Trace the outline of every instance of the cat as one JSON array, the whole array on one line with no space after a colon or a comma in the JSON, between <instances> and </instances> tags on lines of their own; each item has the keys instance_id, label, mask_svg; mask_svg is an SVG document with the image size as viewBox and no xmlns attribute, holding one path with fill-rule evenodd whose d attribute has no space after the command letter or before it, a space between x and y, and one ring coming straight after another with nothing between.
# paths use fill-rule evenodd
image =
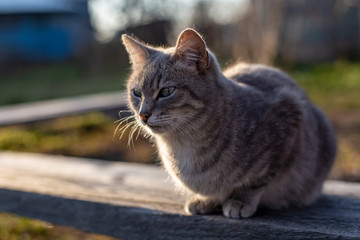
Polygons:
<instances>
[{"instance_id":1,"label":"cat","mask_svg":"<svg viewBox=\"0 0 360 240\"><path fill-rule=\"evenodd\" d=\"M208 214L222 211L223 215L230 218L247 218L253 216L259 207L278 209L294 206L299 207L310 205L319 197L324 182L333 164L336 153L336 141L330 123L321 111L311 103L306 94L289 76L277 69L259 64L239 63L222 72L214 54L208 49L201 35L194 30L189 28L180 33L175 47L167 48L149 46L127 35L122 35L122 41L129 55L132 68L127 84L129 106L135 117L136 121L155 141L163 166L175 182L190 193L185 205L186 212L193 214Z\"/></svg>"}]
</instances>

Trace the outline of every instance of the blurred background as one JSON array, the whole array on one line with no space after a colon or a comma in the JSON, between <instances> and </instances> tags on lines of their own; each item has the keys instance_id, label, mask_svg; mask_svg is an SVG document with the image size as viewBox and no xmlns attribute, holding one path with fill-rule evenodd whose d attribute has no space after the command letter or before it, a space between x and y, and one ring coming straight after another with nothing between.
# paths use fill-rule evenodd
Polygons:
<instances>
[{"instance_id":1,"label":"blurred background","mask_svg":"<svg viewBox=\"0 0 360 240\"><path fill-rule=\"evenodd\" d=\"M263 63L279 67L293 77L308 93L313 102L326 112L335 128L339 147L338 159L329 178L360 182L360 0L207 0L87 0L0 0L0 108L31 102L101 93L112 93L123 90L126 77L129 72L128 56L120 41L121 34L129 33L150 44L172 46L181 30L187 27L193 27L203 35L209 47L217 56L221 66L225 68L238 61ZM97 111L22 124L0 126L0 150L48 153L102 159L112 161L124 161L157 164L158 160L152 145L140 136L132 148L128 147L128 131L120 138L121 132L116 131L119 108L109 111ZM48 224L0 213L0 239L110 239L102 236L89 235L60 227L52 227ZM129 116L125 111L121 116Z\"/></svg>"}]
</instances>

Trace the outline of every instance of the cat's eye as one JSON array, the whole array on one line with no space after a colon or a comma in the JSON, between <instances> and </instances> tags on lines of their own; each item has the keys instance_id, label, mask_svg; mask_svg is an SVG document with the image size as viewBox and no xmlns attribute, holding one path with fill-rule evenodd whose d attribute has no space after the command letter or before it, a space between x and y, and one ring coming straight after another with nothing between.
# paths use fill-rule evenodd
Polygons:
<instances>
[{"instance_id":1,"label":"cat's eye","mask_svg":"<svg viewBox=\"0 0 360 240\"><path fill-rule=\"evenodd\" d=\"M167 88L163 88L161 89L159 94L158 97L167 97L171 95L175 90L175 87L165 87Z\"/></svg>"},{"instance_id":2,"label":"cat's eye","mask_svg":"<svg viewBox=\"0 0 360 240\"><path fill-rule=\"evenodd\" d=\"M140 90L138 89L133 89L132 91L134 96L136 97L140 97L138 98L142 97L142 94Z\"/></svg>"}]
</instances>

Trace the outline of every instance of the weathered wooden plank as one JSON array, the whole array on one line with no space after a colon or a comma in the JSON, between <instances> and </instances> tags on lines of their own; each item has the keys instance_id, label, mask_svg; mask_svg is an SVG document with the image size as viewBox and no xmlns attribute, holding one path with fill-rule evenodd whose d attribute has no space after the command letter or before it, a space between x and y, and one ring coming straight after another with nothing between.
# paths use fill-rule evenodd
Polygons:
<instances>
[{"instance_id":1,"label":"weathered wooden plank","mask_svg":"<svg viewBox=\"0 0 360 240\"><path fill-rule=\"evenodd\" d=\"M0 155L0 210L47 221L57 224L75 227L84 230L126 239L360 239L360 199L347 197L324 195L316 205L303 209L292 209L285 211L260 210L256 216L249 219L235 220L227 219L221 216L186 216L181 208L185 197L173 190L173 186L165 174L159 167L136 164L120 163L33 154L20 154L3 151ZM328 180L324 192L360 197L360 185Z\"/></svg>"},{"instance_id":2,"label":"weathered wooden plank","mask_svg":"<svg viewBox=\"0 0 360 240\"><path fill-rule=\"evenodd\" d=\"M98 111L118 108L126 106L126 92L113 92L115 93L98 94L76 97L28 103L5 106L0 107L0 126L31 122L35 121L44 120L75 114L78 114L98 110Z\"/></svg>"}]
</instances>

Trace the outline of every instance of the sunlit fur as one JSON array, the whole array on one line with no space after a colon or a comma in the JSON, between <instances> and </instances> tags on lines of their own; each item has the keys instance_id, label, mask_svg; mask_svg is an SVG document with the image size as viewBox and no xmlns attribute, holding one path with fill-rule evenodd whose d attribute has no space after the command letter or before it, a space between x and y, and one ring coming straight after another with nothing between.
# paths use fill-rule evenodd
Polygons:
<instances>
[{"instance_id":1,"label":"sunlit fur","mask_svg":"<svg viewBox=\"0 0 360 240\"><path fill-rule=\"evenodd\" d=\"M118 129L124 130L135 125L131 135L140 128L145 130L155 141L164 167L176 183L191 194L184 208L192 214L206 214L220 209L226 217L236 218L253 216L259 206L277 209L292 206L302 206L312 204L321 192L322 185L334 161L336 150L336 144L330 124L322 112L311 103L302 89L287 75L276 69L260 65L238 64L222 72L214 55L209 51L200 35L192 29L187 29L180 34L175 47L166 49L150 47L124 35L122 40L128 51L132 65L132 72L127 82L129 106L134 115L135 121ZM159 91L165 87L175 87L175 91L168 97L159 97ZM139 117L140 112L151 114L146 123ZM133 89L140 91L143 95L139 97L133 94Z\"/></svg>"}]
</instances>

